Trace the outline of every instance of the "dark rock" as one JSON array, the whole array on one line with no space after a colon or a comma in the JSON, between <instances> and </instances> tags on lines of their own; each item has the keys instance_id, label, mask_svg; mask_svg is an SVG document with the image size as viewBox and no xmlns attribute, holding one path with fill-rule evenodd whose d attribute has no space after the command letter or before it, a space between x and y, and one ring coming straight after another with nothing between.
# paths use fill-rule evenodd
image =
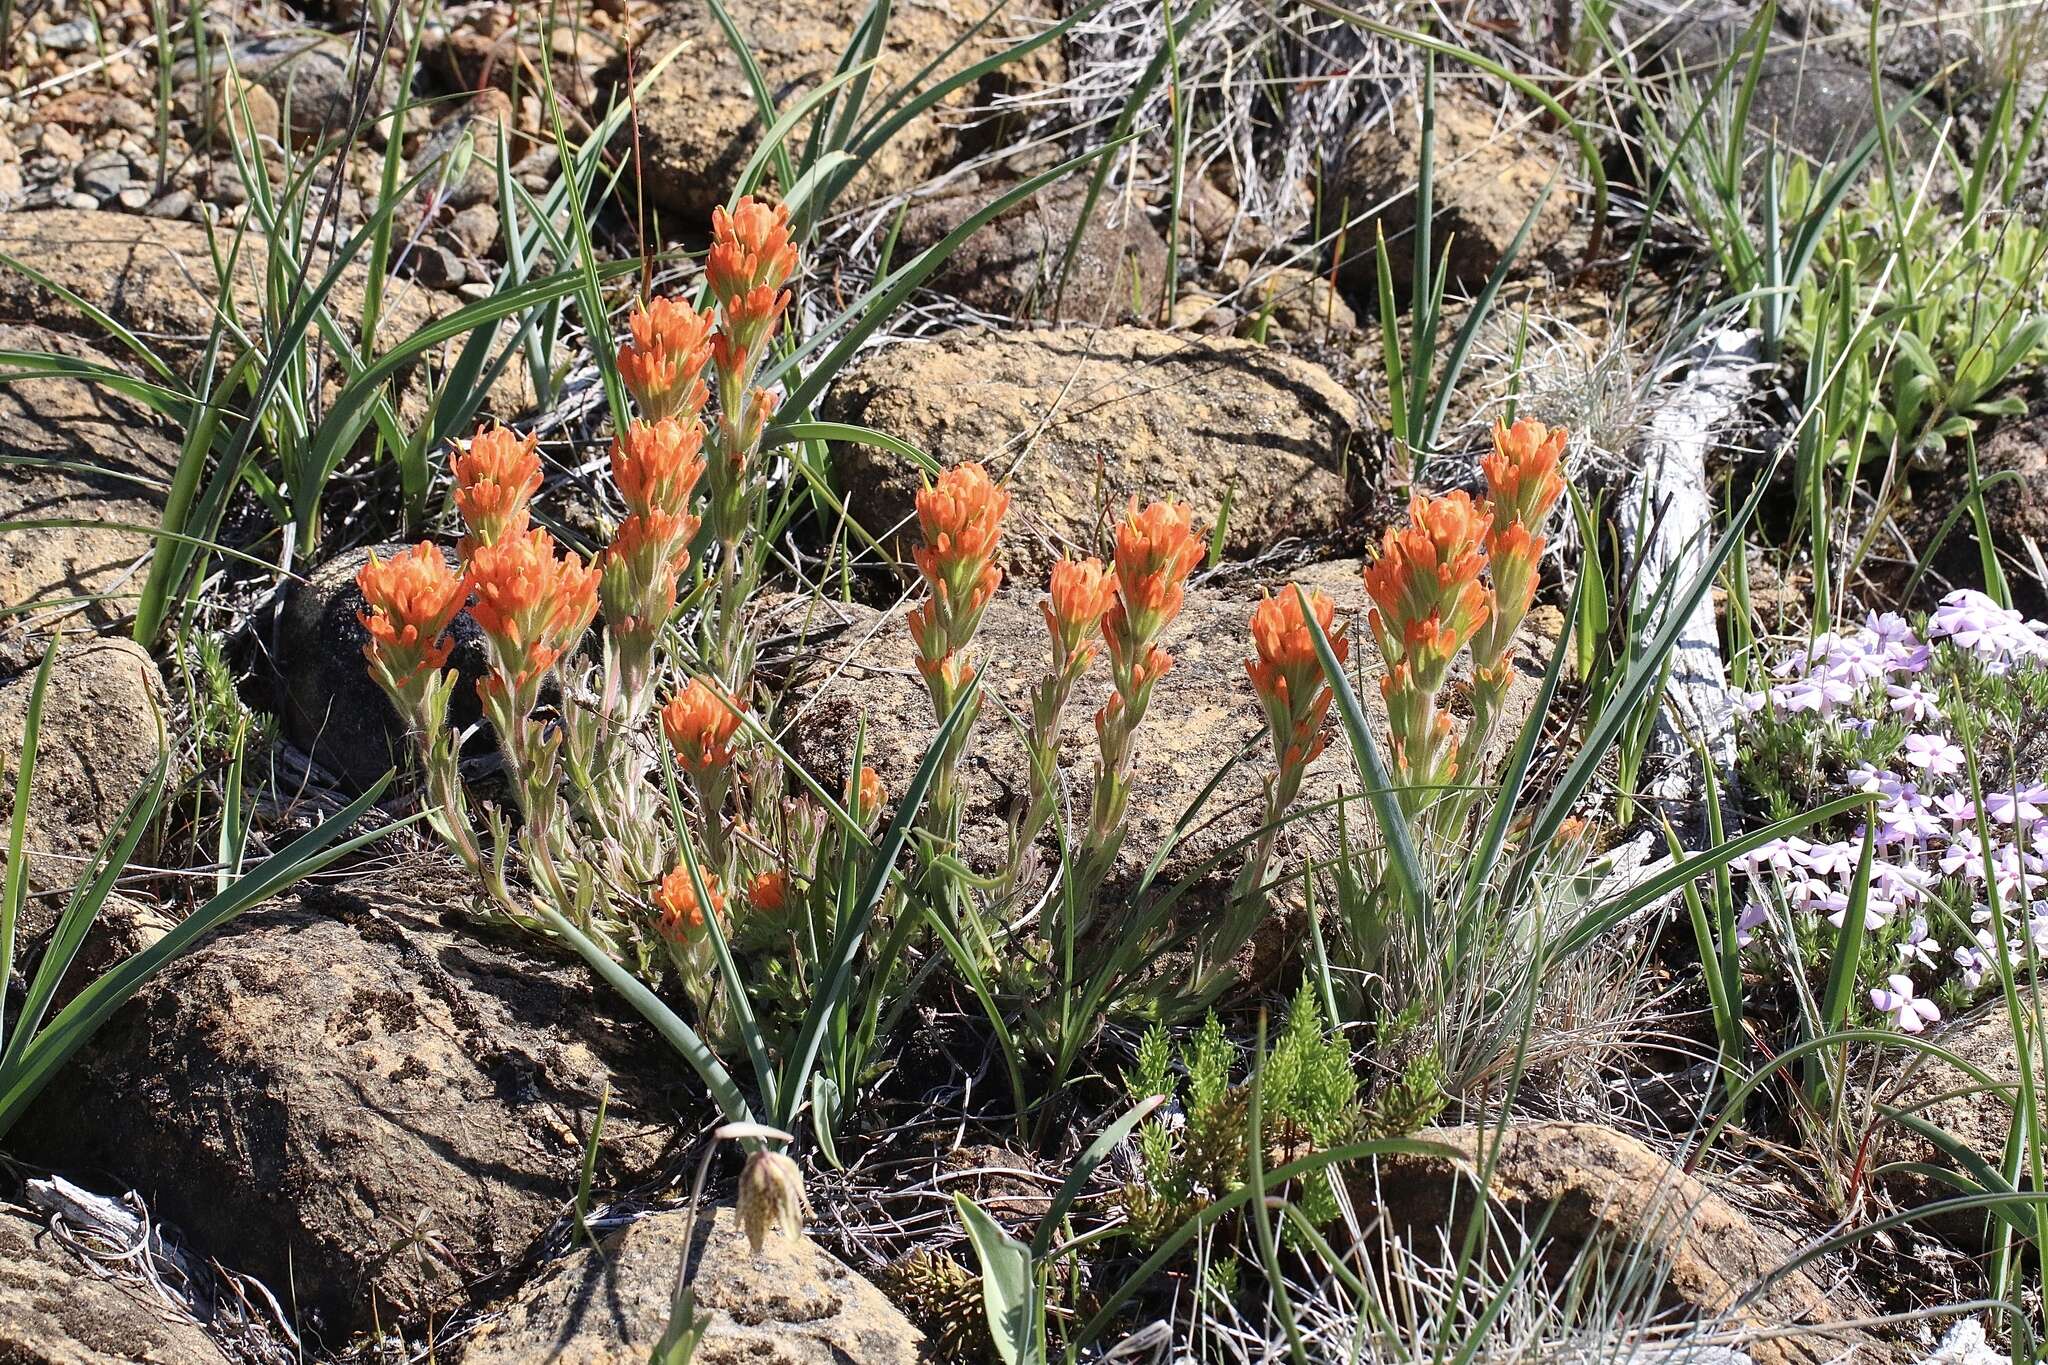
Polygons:
<instances>
[{"instance_id":1,"label":"dark rock","mask_svg":"<svg viewBox=\"0 0 2048 1365\"><path fill-rule=\"evenodd\" d=\"M354 578L373 551L384 559L409 547L399 543L354 549L329 560L288 591L282 612L273 662L282 692L285 734L354 791L365 790L392 767L411 768L416 744L368 669L363 650L370 637L359 616L366 606ZM475 724L481 715L474 684L488 673L488 657L483 634L466 612L455 619L450 664L461 676L451 701L451 720L459 728Z\"/></svg>"},{"instance_id":2,"label":"dark rock","mask_svg":"<svg viewBox=\"0 0 2048 1365\"><path fill-rule=\"evenodd\" d=\"M71 1169L94 1168L137 1190L201 1250L273 1285L292 1286L301 1324L337 1344L358 1329L414 1324L520 1260L570 1201L600 1094L612 1088L600 1164L605 1179L644 1180L665 1156L680 1105L703 1106L680 1090L687 1068L578 961L495 935L459 914L474 892L457 865L423 856L339 887L303 890L296 899L252 912L165 969L106 1027L26 1115L14 1138L20 1154Z\"/></svg>"}]
</instances>

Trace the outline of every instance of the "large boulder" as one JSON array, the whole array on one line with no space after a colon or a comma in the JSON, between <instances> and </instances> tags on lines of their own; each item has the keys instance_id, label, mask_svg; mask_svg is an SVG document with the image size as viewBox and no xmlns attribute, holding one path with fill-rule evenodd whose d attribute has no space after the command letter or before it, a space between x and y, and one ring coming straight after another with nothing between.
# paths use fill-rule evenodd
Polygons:
<instances>
[{"instance_id":1,"label":"large boulder","mask_svg":"<svg viewBox=\"0 0 2048 1365\"><path fill-rule=\"evenodd\" d=\"M1166 287L1167 245L1139 207L1122 196L1106 195L1097 200L1075 249L1062 289L1059 275L1086 200L1087 178L1069 176L987 223L963 243L929 280L930 286L985 314L1015 318L1044 314L1090 323L1149 322L1157 319ZM906 214L898 238L897 259L905 261L933 246L973 214L1008 191L1010 182L1000 182L915 203Z\"/></svg>"},{"instance_id":2,"label":"large boulder","mask_svg":"<svg viewBox=\"0 0 2048 1365\"><path fill-rule=\"evenodd\" d=\"M700 1365L771 1362L775 1365L913 1365L920 1360L920 1335L878 1290L807 1239L773 1234L753 1253L729 1204L703 1209L692 1230L686 1210L669 1210L640 1218L604 1236L596 1250L581 1246L549 1270L501 1314L491 1316L466 1338L458 1365L511 1365L543 1359L563 1365L642 1365L667 1326L678 1268L688 1255L696 1306L707 1329L693 1359Z\"/></svg>"},{"instance_id":3,"label":"large boulder","mask_svg":"<svg viewBox=\"0 0 2048 1365\"><path fill-rule=\"evenodd\" d=\"M125 638L68 641L61 649L45 694L27 824L30 884L40 890L65 891L79 880L93 854L119 823L128 803L147 781L162 750L168 699L156 665L145 651ZM36 667L0 680L0 830L13 818L13 797ZM47 904L29 912L29 933L32 938L55 912Z\"/></svg>"},{"instance_id":4,"label":"large boulder","mask_svg":"<svg viewBox=\"0 0 2048 1365\"><path fill-rule=\"evenodd\" d=\"M354 549L334 557L291 586L284 601L274 653L286 735L351 790L364 791L390 769L410 769L417 743L370 672L363 650L370 637L360 618L366 607L355 575L373 552L386 559L408 548L400 543ZM464 730L482 717L474 685L488 673L488 650L481 630L466 611L450 627L455 644L448 663L462 676L450 701L451 723Z\"/></svg>"},{"instance_id":5,"label":"large boulder","mask_svg":"<svg viewBox=\"0 0 2048 1365\"><path fill-rule=\"evenodd\" d=\"M1482 1170L1494 1228L1542 1226L1542 1241L1534 1250L1538 1271L1562 1282L1584 1255L1612 1257L1610 1278L1639 1275L1655 1301L1645 1306L1729 1331L1754 1365L1811 1365L1848 1359L1878 1359L1868 1334L1848 1324L1873 1312L1851 1289L1825 1288L1803 1270L1783 1271L1796 1252L1798 1242L1633 1136L1590 1122L1523 1122L1502 1130L1489 1125L1423 1131L1416 1138L1455 1151L1453 1157L1400 1155L1353 1167L1346 1175L1357 1207L1382 1211L1381 1231L1427 1257L1462 1242L1464 1223L1473 1215ZM1495 1248L1502 1258L1514 1258L1523 1248L1511 1243ZM1766 1335L1743 1337L1745 1328L1762 1329Z\"/></svg>"},{"instance_id":6,"label":"large boulder","mask_svg":"<svg viewBox=\"0 0 2048 1365\"><path fill-rule=\"evenodd\" d=\"M355 126L359 111L361 131L380 144L388 123L379 124L379 115L388 113L396 99L399 78L393 69L374 60L380 45L375 28L368 30L361 44L348 37L312 32L285 32L259 36L234 45L231 55L234 72L268 96L275 108L286 113L293 142L302 146L315 146L326 140L341 140ZM199 67L189 59L175 66L172 79L182 82L195 80ZM217 53L210 68L216 73L226 69L227 62Z\"/></svg>"},{"instance_id":7,"label":"large boulder","mask_svg":"<svg viewBox=\"0 0 2048 1365\"><path fill-rule=\"evenodd\" d=\"M643 1180L662 1158L678 1117L704 1105L681 1091L687 1068L580 963L492 933L465 916L470 884L454 864L423 856L339 887L306 888L294 900L251 913L159 974L96 1038L31 1110L13 1136L18 1152L49 1164L100 1170L136 1189L199 1248L271 1284L295 1286L301 1324L337 1342L377 1321L388 1329L467 1302L465 1291L516 1264L569 1204L601 1093L612 1092L600 1165L606 1179Z\"/></svg>"},{"instance_id":8,"label":"large boulder","mask_svg":"<svg viewBox=\"0 0 2048 1365\"><path fill-rule=\"evenodd\" d=\"M1264 780L1273 763L1261 709L1243 668L1251 648L1247 621L1261 594L1258 583L1243 581L1230 586L1194 588L1161 642L1175 662L1157 684L1136 746L1128 836L1109 880L1112 896L1130 891L1185 816L1188 831L1161 865L1153 884L1162 891L1193 878L1197 911L1216 906L1238 868L1237 846L1260 826ZM767 629L805 630L788 742L791 754L829 790L840 789L860 735L864 755L892 794L904 791L938 729L901 612L797 602L772 613ZM1006 586L990 604L974 644L986 697L963 766L963 850L974 865L993 871L1007 854L1006 829L1029 769L1017 728L1030 716L1029 692L1043 674L1050 649L1033 585ZM1069 701L1059 752L1070 806L1084 823L1092 793L1095 740L1089 719L1107 698L1107 665L1098 659ZM1354 821L1367 820L1347 745L1334 732L1329 746L1310 766L1298 809L1351 797ZM1294 580L1330 594L1342 622L1361 613L1367 601L1357 560L1306 567ZM1533 636L1524 651L1491 752L1497 758L1532 705L1541 663ZM1308 851L1334 854L1334 815L1328 811L1290 823L1281 833L1276 868ZM1360 640L1365 673L1360 695L1384 752L1387 742L1377 652ZM1196 815L1188 815L1213 779L1217 783Z\"/></svg>"},{"instance_id":9,"label":"large boulder","mask_svg":"<svg viewBox=\"0 0 2048 1365\"><path fill-rule=\"evenodd\" d=\"M708 5L668 4L638 38L635 72L644 72L672 52L678 53L638 98L630 153L650 205L679 218L670 230L702 232L712 206L723 203L764 130L745 72ZM909 0L895 5L867 90L869 103L917 78L926 89L1031 35L1051 23L1040 6L983 0ZM833 73L868 7L867 0L761 0L730 11L769 89L784 110ZM1062 69L1056 41L951 94L907 123L881 148L849 189L857 199L913 188L964 151L966 112L999 89L1054 81ZM608 69L613 83L624 84L628 68L622 60ZM808 124L794 132L788 145L801 148ZM997 16L970 37L970 29L993 14Z\"/></svg>"},{"instance_id":10,"label":"large boulder","mask_svg":"<svg viewBox=\"0 0 2048 1365\"><path fill-rule=\"evenodd\" d=\"M246 327L259 324L267 253L262 235L251 232L232 242L224 233L216 243L202 224L96 210L55 209L0 216L0 252L33 265L53 282L119 322L174 363L198 356L224 302L213 252L235 253L233 288L238 320ZM0 268L0 322L33 323L96 338L101 334L89 314L21 272ZM450 307L408 283L394 280L385 295L378 336L389 345ZM369 272L358 262L348 264L328 300L328 307L345 331L359 324Z\"/></svg>"},{"instance_id":11,"label":"large boulder","mask_svg":"<svg viewBox=\"0 0 2048 1365\"><path fill-rule=\"evenodd\" d=\"M1572 224L1571 168L1564 164L1568 144L1555 135L1537 133L1521 111L1446 90L1438 95L1435 113L1435 172L1432 202L1432 262L1447 262L1448 281L1463 292L1477 291L1493 273L1532 211L1535 222L1515 261L1521 270L1561 243ZM1413 97L1400 103L1385 120L1362 132L1346 149L1323 199L1322 218L1327 222L1366 217L1350 226L1340 278L1362 301L1377 298L1377 234L1384 233L1393 283L1404 295L1410 288L1414 262L1420 146L1420 104Z\"/></svg>"},{"instance_id":12,"label":"large boulder","mask_svg":"<svg viewBox=\"0 0 2048 1365\"><path fill-rule=\"evenodd\" d=\"M1222 551L1233 559L1258 555L1284 538L1332 533L1347 523L1351 508L1349 478L1371 448L1366 409L1318 365L1246 341L1184 337L1138 328L1074 328L1032 333L969 332L933 341L904 342L869 353L840 375L824 407L829 416L875 428L917 446L944 466L978 460L1008 479L1013 499L1003 564L1033 583L1064 550L1100 551L1102 533L1130 498L1174 497L1190 504L1204 528L1229 509ZM834 447L834 474L855 519L879 538L911 520L921 472L902 456L849 442Z\"/></svg>"},{"instance_id":13,"label":"large boulder","mask_svg":"<svg viewBox=\"0 0 2048 1365\"><path fill-rule=\"evenodd\" d=\"M113 1360L140 1365L227 1365L228 1357L196 1323L175 1313L152 1290L95 1274L45 1226L21 1210L0 1205L0 1360L12 1365L100 1365Z\"/></svg>"},{"instance_id":14,"label":"large boulder","mask_svg":"<svg viewBox=\"0 0 2048 1365\"><path fill-rule=\"evenodd\" d=\"M39 620L81 614L94 626L107 627L127 613L144 581L152 541L146 533L118 528L155 526L160 518L160 497L178 461L179 445L147 408L103 384L70 378L40 378L0 384L0 521L71 521L79 524L0 531L0 608L31 608L25 614ZM117 363L77 338L39 326L0 324L0 350L39 352L119 370Z\"/></svg>"}]
</instances>

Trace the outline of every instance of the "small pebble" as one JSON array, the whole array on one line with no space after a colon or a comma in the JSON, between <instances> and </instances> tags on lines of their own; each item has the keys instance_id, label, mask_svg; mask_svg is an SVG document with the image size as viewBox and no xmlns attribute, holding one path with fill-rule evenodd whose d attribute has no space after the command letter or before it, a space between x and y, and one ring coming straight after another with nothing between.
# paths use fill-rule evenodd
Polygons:
<instances>
[{"instance_id":1,"label":"small pebble","mask_svg":"<svg viewBox=\"0 0 2048 1365\"><path fill-rule=\"evenodd\" d=\"M72 53L86 50L94 44L94 29L90 19L80 18L52 26L35 36L38 45L45 53Z\"/></svg>"},{"instance_id":2,"label":"small pebble","mask_svg":"<svg viewBox=\"0 0 2048 1365\"><path fill-rule=\"evenodd\" d=\"M130 212L140 212L151 202L150 192L145 186L133 185L115 195L115 202L124 210Z\"/></svg>"},{"instance_id":3,"label":"small pebble","mask_svg":"<svg viewBox=\"0 0 2048 1365\"><path fill-rule=\"evenodd\" d=\"M149 202L144 210L149 216L171 219L181 219L189 214L195 202L193 194L184 189L172 189Z\"/></svg>"}]
</instances>

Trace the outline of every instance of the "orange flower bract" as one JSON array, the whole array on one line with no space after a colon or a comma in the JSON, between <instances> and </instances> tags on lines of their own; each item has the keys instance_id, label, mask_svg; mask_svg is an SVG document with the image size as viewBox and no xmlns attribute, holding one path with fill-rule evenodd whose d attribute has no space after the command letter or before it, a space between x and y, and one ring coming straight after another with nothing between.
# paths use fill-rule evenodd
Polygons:
<instances>
[{"instance_id":1,"label":"orange flower bract","mask_svg":"<svg viewBox=\"0 0 2048 1365\"><path fill-rule=\"evenodd\" d=\"M872 820L879 812L886 799L886 789L876 769L864 764L850 793L853 798L855 819L863 823Z\"/></svg>"},{"instance_id":2,"label":"orange flower bract","mask_svg":"<svg viewBox=\"0 0 2048 1365\"><path fill-rule=\"evenodd\" d=\"M749 195L741 198L730 213L720 206L712 211L713 242L706 260L706 276L714 295L727 306L736 298L758 290L777 291L795 272L798 258L790 236L790 215L786 204L769 205Z\"/></svg>"},{"instance_id":3,"label":"orange flower bract","mask_svg":"<svg viewBox=\"0 0 2048 1365\"><path fill-rule=\"evenodd\" d=\"M1283 768L1296 768L1313 759L1322 747L1320 732L1332 698L1296 588L1291 584L1278 595L1264 598L1253 611L1250 626L1256 657L1246 662L1247 672L1268 713L1269 728ZM1340 664L1348 658L1349 640L1334 628L1334 603L1320 591L1308 593L1310 608Z\"/></svg>"},{"instance_id":4,"label":"orange flower bract","mask_svg":"<svg viewBox=\"0 0 2048 1365\"><path fill-rule=\"evenodd\" d=\"M1096 631L1115 600L1116 579L1099 560L1091 557L1083 560L1060 559L1051 570L1048 596L1039 606L1055 645L1056 665L1065 666L1089 652L1086 642Z\"/></svg>"},{"instance_id":5,"label":"orange flower bract","mask_svg":"<svg viewBox=\"0 0 2048 1365\"><path fill-rule=\"evenodd\" d=\"M706 924L704 908L700 903L686 866L678 866L665 876L655 891L654 901L660 916L659 929L664 938L677 942L689 942L704 931ZM710 901L711 912L723 922L725 909L724 901L718 890L707 882L706 890Z\"/></svg>"},{"instance_id":6,"label":"orange flower bract","mask_svg":"<svg viewBox=\"0 0 2048 1365\"><path fill-rule=\"evenodd\" d=\"M687 514L691 498L706 467L702 452L704 430L701 424L666 418L651 422L633 421L614 440L610 449L610 468L616 485L632 513L643 516L658 511L677 519Z\"/></svg>"},{"instance_id":7,"label":"orange flower bract","mask_svg":"<svg viewBox=\"0 0 2048 1365\"><path fill-rule=\"evenodd\" d=\"M694 773L727 767L732 761L730 742L742 723L739 707L720 689L702 677L692 679L685 688L671 699L661 712L662 730L681 763Z\"/></svg>"},{"instance_id":8,"label":"orange flower bract","mask_svg":"<svg viewBox=\"0 0 2048 1365\"><path fill-rule=\"evenodd\" d=\"M616 364L621 379L649 419L674 418L692 422L708 399L708 390L702 376L711 359L711 317L697 312L687 301L658 296L633 313L628 320L630 339L618 349Z\"/></svg>"},{"instance_id":9,"label":"orange flower bract","mask_svg":"<svg viewBox=\"0 0 2048 1365\"><path fill-rule=\"evenodd\" d=\"M1492 522L1487 509L1461 490L1434 498L1415 497L1411 502L1409 526L1385 531L1381 552L1364 571L1365 586L1375 605L1369 620L1390 664L1413 657L1425 685L1433 689L1442 669L1488 617L1488 593L1479 580L1487 561L1483 546Z\"/></svg>"},{"instance_id":10,"label":"orange flower bract","mask_svg":"<svg viewBox=\"0 0 2048 1365\"><path fill-rule=\"evenodd\" d=\"M1204 555L1204 548L1193 532L1191 510L1186 504L1158 500L1140 510L1134 496L1115 536L1115 566L1123 608L1140 636L1150 637L1177 615L1183 602L1185 581Z\"/></svg>"},{"instance_id":11,"label":"orange flower bract","mask_svg":"<svg viewBox=\"0 0 2048 1365\"><path fill-rule=\"evenodd\" d=\"M969 462L946 469L933 484L921 488L914 499L923 543L913 551L919 571L936 589L943 584L958 593L963 585L992 594L998 580L984 582L1011 499L1008 491L992 481L982 464Z\"/></svg>"},{"instance_id":12,"label":"orange flower bract","mask_svg":"<svg viewBox=\"0 0 2048 1365\"><path fill-rule=\"evenodd\" d=\"M1568 436L1564 428L1551 428L1538 421L1524 418L1510 426L1497 420L1492 433L1493 450L1480 461L1487 481L1497 529L1508 524L1518 525L1533 533L1538 532L1565 487L1559 469Z\"/></svg>"},{"instance_id":13,"label":"orange flower bract","mask_svg":"<svg viewBox=\"0 0 2048 1365\"><path fill-rule=\"evenodd\" d=\"M466 557L478 547L522 534L527 529L529 503L543 482L537 450L537 433L522 438L501 426L480 431L468 443L459 443L453 462L455 504L471 534L464 539L463 552Z\"/></svg>"},{"instance_id":14,"label":"orange flower bract","mask_svg":"<svg viewBox=\"0 0 2048 1365\"><path fill-rule=\"evenodd\" d=\"M755 910L769 914L779 913L787 907L790 888L788 874L779 870L768 870L756 874L748 885L747 898L749 905Z\"/></svg>"},{"instance_id":15,"label":"orange flower bract","mask_svg":"<svg viewBox=\"0 0 2048 1365\"><path fill-rule=\"evenodd\" d=\"M554 664L587 627L596 611L600 571L573 554L558 554L551 534L537 527L475 550L470 567L477 596L470 612L491 641L502 670L513 675L516 686L525 687Z\"/></svg>"},{"instance_id":16,"label":"orange flower bract","mask_svg":"<svg viewBox=\"0 0 2048 1365\"><path fill-rule=\"evenodd\" d=\"M364 649L366 658L398 688L407 687L422 673L442 668L453 645L446 632L469 595L468 579L449 566L441 550L431 543L424 543L380 561L373 550L355 577L368 609L357 616L371 637Z\"/></svg>"}]
</instances>

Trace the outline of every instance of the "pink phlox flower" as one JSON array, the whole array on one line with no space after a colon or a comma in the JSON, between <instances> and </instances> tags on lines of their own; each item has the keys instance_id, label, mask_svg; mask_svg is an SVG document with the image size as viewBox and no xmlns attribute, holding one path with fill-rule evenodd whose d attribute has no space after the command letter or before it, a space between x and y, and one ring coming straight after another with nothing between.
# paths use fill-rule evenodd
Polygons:
<instances>
[{"instance_id":1,"label":"pink phlox flower","mask_svg":"<svg viewBox=\"0 0 2048 1365\"><path fill-rule=\"evenodd\" d=\"M1888 683L1889 709L1910 724L1921 725L1940 720L1942 716L1936 698L1917 682L1904 685Z\"/></svg>"},{"instance_id":2,"label":"pink phlox flower","mask_svg":"<svg viewBox=\"0 0 2048 1365\"><path fill-rule=\"evenodd\" d=\"M1942 946L1930 935L1925 917L1916 916L1912 921L1905 938L1896 948L1902 963L1918 962L1923 967L1933 970L1937 965L1936 958Z\"/></svg>"},{"instance_id":3,"label":"pink phlox flower","mask_svg":"<svg viewBox=\"0 0 2048 1365\"><path fill-rule=\"evenodd\" d=\"M1908 764L1920 769L1929 776L1947 776L1960 771L1965 761L1964 751L1946 737L1938 734L1911 733L1905 736L1902 758Z\"/></svg>"},{"instance_id":4,"label":"pink phlox flower","mask_svg":"<svg viewBox=\"0 0 2048 1365\"><path fill-rule=\"evenodd\" d=\"M1877 989L1870 992L1872 1007L1881 1013L1891 1016L1896 1026L1904 1032L1918 1034L1929 1024L1939 1022L1941 1015L1932 1001L1916 998L1912 981L1907 976L1895 974L1887 978L1888 989Z\"/></svg>"}]
</instances>

